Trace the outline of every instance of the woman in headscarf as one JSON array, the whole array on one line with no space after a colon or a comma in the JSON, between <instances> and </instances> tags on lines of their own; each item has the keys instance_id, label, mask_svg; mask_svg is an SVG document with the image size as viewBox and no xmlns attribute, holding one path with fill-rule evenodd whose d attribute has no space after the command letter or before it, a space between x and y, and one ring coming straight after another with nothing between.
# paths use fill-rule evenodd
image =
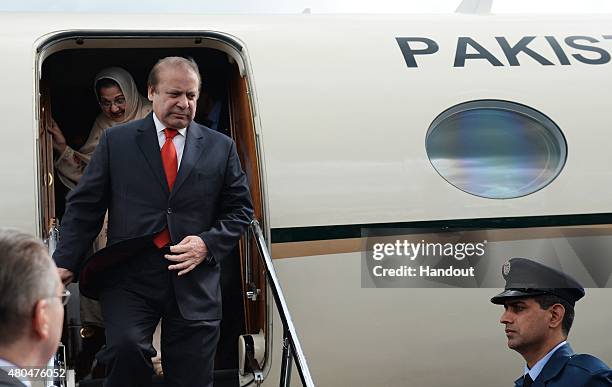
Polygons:
<instances>
[{"instance_id":1,"label":"woman in headscarf","mask_svg":"<svg viewBox=\"0 0 612 387\"><path fill-rule=\"evenodd\" d=\"M139 93L132 77L127 71L119 67L111 67L102 70L95 76L94 87L101 110L93 125L86 143L78 151L67 146L65 138L61 130L54 121L52 126L49 130L53 137L53 148L60 154L55 163L55 167L62 183L73 190L82 176L85 168L88 164L103 131L108 128L119 124L143 118L152 110L151 103Z\"/></svg>"}]
</instances>

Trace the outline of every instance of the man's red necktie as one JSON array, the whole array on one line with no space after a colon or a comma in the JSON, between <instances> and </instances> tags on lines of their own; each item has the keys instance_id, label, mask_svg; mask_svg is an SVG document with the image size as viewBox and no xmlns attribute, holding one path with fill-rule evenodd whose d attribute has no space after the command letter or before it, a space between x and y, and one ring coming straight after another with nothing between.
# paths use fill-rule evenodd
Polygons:
<instances>
[{"instance_id":1,"label":"man's red necktie","mask_svg":"<svg viewBox=\"0 0 612 387\"><path fill-rule=\"evenodd\" d=\"M161 150L161 157L169 189L171 192L176 179L178 168L178 163L176 149L173 142L173 138L179 133L176 129L165 128L164 131L166 138L165 142ZM155 236L153 241L156 247L160 248L168 244L171 240L167 225L160 233Z\"/></svg>"}]
</instances>

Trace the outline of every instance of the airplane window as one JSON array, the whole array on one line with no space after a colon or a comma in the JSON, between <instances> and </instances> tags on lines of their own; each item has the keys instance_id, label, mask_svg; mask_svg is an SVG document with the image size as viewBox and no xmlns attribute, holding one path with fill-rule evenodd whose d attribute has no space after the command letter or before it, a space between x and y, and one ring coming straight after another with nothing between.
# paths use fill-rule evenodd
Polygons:
<instances>
[{"instance_id":1,"label":"airplane window","mask_svg":"<svg viewBox=\"0 0 612 387\"><path fill-rule=\"evenodd\" d=\"M560 173L565 163L567 152L566 141L559 127L545 115L529 107L512 102L493 100L482 100L459 104L447 110L437 117L429 127L426 138L426 148L428 156L433 166L440 175L452 185L468 193L485 198L504 199L520 197L534 193L552 182Z\"/></svg>"}]
</instances>

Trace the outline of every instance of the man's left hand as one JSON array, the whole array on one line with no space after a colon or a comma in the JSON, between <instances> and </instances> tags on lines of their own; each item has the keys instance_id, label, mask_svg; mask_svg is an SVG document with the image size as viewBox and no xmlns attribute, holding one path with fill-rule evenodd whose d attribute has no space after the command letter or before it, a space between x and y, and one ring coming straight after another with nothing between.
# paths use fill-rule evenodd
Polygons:
<instances>
[{"instance_id":1,"label":"man's left hand","mask_svg":"<svg viewBox=\"0 0 612 387\"><path fill-rule=\"evenodd\" d=\"M167 254L163 256L169 260L177 263L168 267L169 270L180 270L178 276L188 273L205 260L208 254L207 246L201 238L197 236L187 236L177 245L170 246L170 252L175 254Z\"/></svg>"}]
</instances>

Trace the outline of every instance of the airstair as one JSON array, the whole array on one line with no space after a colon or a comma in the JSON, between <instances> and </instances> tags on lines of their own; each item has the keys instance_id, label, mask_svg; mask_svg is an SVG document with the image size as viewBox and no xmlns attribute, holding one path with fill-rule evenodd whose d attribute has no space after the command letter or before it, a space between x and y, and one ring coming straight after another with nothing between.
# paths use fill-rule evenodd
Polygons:
<instances>
[{"instance_id":1,"label":"airstair","mask_svg":"<svg viewBox=\"0 0 612 387\"><path fill-rule=\"evenodd\" d=\"M301 385L305 387L315 387L314 383L282 290L279 280L276 274L264 235L258 221L253 219L246 234L245 265L245 279L248 299L256 299L262 291L254 283L251 263L258 259L264 270L267 290L271 295L282 325L282 353L280 357L280 380L274 382L266 375L271 366L265 367L260 366L261 359L257 359L255 347L250 335L243 335L241 339L244 345L243 358L238 361L241 365L241 370L216 370L214 377L214 387L269 386L278 385L282 387L287 387L291 385L293 367L297 369ZM55 357L52 361L54 367L65 370L66 379L49 380L45 383L45 387L55 386L60 387L102 387L104 378L91 379L75 382L75 373L74 369L75 359L71 359L69 354L78 352L70 349L79 345L80 339L77 333L81 330L70 329L78 320L78 306L69 303L65 314L66 346L61 344ZM58 234L56 227L52 227L48 242L50 255L55 250ZM163 376L153 376L152 385L158 387L165 386ZM71 284L70 289L74 296L72 301L78 301L78 288L77 284ZM268 362L275 357L267 355ZM272 338L271 332L268 333L267 338ZM272 346L268 344L267 349L271 350ZM249 247L256 246L255 250ZM246 375L251 376L249 381Z\"/></svg>"}]
</instances>

